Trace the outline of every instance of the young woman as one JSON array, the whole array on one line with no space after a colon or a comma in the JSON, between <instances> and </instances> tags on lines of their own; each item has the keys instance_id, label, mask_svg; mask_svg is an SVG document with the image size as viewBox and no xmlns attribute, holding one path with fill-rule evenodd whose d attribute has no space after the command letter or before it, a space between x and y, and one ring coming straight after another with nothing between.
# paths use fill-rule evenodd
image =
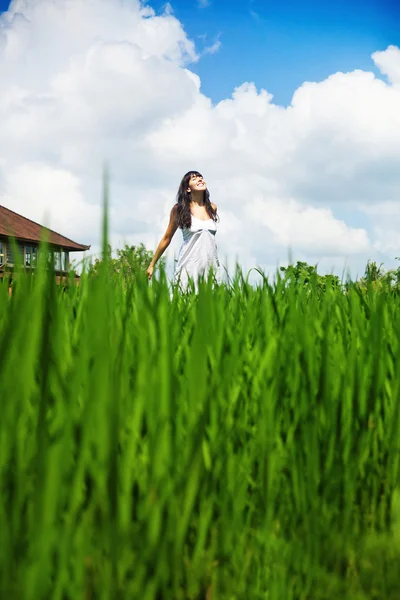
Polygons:
<instances>
[{"instance_id":1,"label":"young woman","mask_svg":"<svg viewBox=\"0 0 400 600\"><path fill-rule=\"evenodd\" d=\"M152 277L154 267L170 243L177 229L181 227L183 236L183 243L181 247L175 272L175 282L179 284L184 292L188 287L189 279L193 279L197 291L197 282L200 276L207 276L212 268L217 282L220 278L219 265L215 236L217 229L217 206L210 201L210 195L205 181L200 173L196 171L190 171L184 175L178 189L177 202L171 211L169 224L165 233L159 243L153 258L147 270L148 279Z\"/></svg>"}]
</instances>

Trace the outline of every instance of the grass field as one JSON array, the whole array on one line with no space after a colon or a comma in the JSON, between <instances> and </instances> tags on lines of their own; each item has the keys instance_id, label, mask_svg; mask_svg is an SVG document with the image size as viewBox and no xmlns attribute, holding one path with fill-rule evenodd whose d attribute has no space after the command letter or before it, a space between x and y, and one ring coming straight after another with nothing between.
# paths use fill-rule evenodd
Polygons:
<instances>
[{"instance_id":1,"label":"grass field","mask_svg":"<svg viewBox=\"0 0 400 600\"><path fill-rule=\"evenodd\" d=\"M50 274L39 271L35 278L21 276L11 298L0 284L0 483L0 598L15 600L139 599L144 600L288 600L292 599L393 600L400 598L400 506L399 485L400 409L400 298L388 291L311 292L284 280L251 287L238 275L230 286L214 289L205 281L197 295L171 297L164 277L149 286L143 276L126 285L122 277L109 278L106 264L98 276L83 275L80 286L56 287Z\"/></svg>"}]
</instances>

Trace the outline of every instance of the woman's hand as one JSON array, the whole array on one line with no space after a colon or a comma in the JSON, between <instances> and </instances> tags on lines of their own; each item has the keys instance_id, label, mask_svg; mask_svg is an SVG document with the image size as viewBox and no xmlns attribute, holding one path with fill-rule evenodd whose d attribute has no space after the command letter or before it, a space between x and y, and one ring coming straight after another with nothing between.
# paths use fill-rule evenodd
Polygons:
<instances>
[{"instance_id":1,"label":"woman's hand","mask_svg":"<svg viewBox=\"0 0 400 600\"><path fill-rule=\"evenodd\" d=\"M151 264L146 271L148 278L149 281L152 277L154 268Z\"/></svg>"}]
</instances>

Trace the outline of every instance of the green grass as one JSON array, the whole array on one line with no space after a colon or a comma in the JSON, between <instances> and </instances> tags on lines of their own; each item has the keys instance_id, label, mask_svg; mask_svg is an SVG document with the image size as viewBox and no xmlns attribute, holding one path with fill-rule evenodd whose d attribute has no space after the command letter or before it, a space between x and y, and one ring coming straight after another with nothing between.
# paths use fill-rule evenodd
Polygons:
<instances>
[{"instance_id":1,"label":"green grass","mask_svg":"<svg viewBox=\"0 0 400 600\"><path fill-rule=\"evenodd\" d=\"M238 274L231 285L213 290L211 282L203 282L198 295L171 296L164 276L148 285L144 275L127 284L122 277L108 275L106 263L98 276L82 276L80 287L59 288L43 270L34 277L20 275L11 299L5 285L0 285L0 492L0 598L15 600L139 599L144 600L288 600L293 599L392 600L400 598L400 517L399 476L400 298L387 291L311 293L285 280L252 288Z\"/></svg>"}]
</instances>

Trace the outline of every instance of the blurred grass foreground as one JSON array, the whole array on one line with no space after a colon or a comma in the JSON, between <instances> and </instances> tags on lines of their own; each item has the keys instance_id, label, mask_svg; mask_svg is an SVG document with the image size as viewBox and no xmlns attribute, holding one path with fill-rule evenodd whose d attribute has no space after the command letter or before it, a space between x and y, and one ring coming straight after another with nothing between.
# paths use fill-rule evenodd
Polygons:
<instances>
[{"instance_id":1,"label":"blurred grass foreground","mask_svg":"<svg viewBox=\"0 0 400 600\"><path fill-rule=\"evenodd\" d=\"M288 275L250 287L239 271L230 283L214 289L211 281L203 281L197 294L171 294L164 273L149 285L143 272L128 277L109 268L107 252L95 271L83 272L79 285L56 285L50 269L38 268L34 275L21 273L10 297L7 285L0 285L0 541L0 598L7 600L184 600L400 599L399 391L400 385L400 296L391 289L318 287L301 285Z\"/></svg>"}]
</instances>

